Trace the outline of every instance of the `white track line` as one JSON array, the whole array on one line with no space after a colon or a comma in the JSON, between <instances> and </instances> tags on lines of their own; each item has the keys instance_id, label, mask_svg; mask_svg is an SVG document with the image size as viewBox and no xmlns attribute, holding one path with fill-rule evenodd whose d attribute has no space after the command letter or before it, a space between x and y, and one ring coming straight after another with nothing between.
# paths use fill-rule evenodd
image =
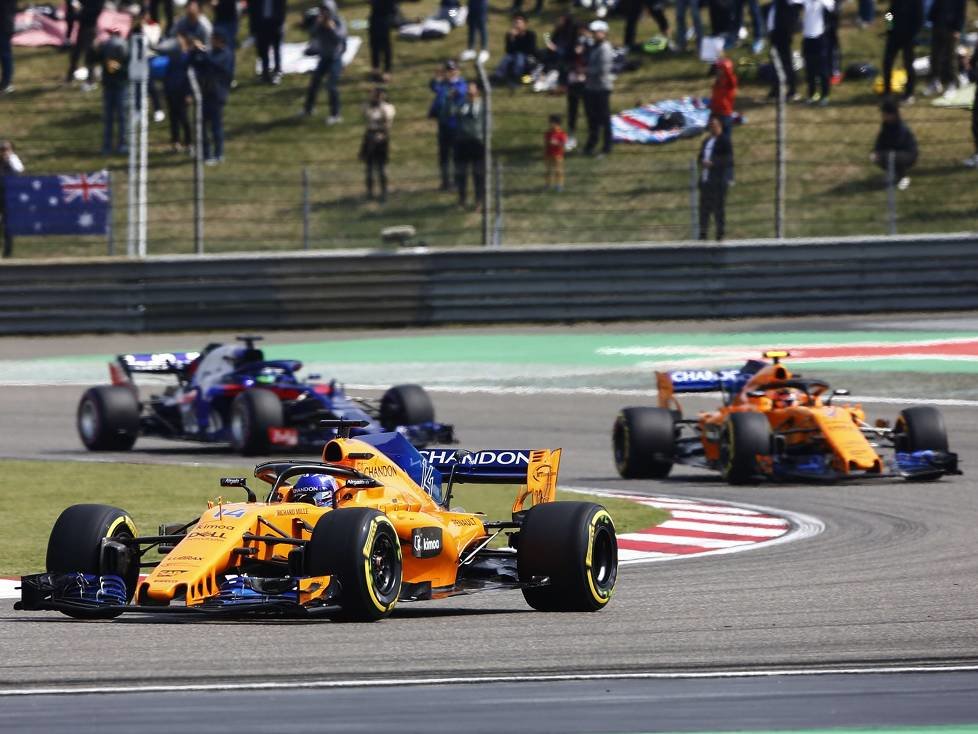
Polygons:
<instances>
[{"instance_id":1,"label":"white track line","mask_svg":"<svg viewBox=\"0 0 978 734\"><path fill-rule=\"evenodd\" d=\"M926 673L978 672L978 664L968 664L923 666L919 665L889 666L817 667L802 669L746 669L721 671L601 673L477 676L451 676L428 678L406 678L342 680L282 681L263 681L243 683L158 684L123 686L116 685L71 687L0 688L0 696L82 695L150 693L215 692L316 689L342 689L376 687L382 688L416 686L470 685L504 683L541 683L589 681L714 679L789 677L805 677L835 675L864 675Z\"/></svg>"}]
</instances>

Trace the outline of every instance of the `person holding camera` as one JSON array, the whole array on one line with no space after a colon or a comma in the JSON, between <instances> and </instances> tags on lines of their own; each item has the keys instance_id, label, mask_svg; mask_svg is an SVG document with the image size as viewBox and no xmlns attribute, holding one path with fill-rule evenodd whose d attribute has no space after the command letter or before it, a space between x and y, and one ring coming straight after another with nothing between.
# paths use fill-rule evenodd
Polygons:
<instances>
[{"instance_id":1,"label":"person holding camera","mask_svg":"<svg viewBox=\"0 0 978 734\"><path fill-rule=\"evenodd\" d=\"M341 16L334 0L324 0L312 33L314 42L319 52L319 62L313 74L308 89L303 113L308 117L312 114L320 84L324 81L329 100L330 113L326 120L327 125L333 125L341 122L341 103L338 86L343 67L342 57L346 47L347 25Z\"/></svg>"}]
</instances>

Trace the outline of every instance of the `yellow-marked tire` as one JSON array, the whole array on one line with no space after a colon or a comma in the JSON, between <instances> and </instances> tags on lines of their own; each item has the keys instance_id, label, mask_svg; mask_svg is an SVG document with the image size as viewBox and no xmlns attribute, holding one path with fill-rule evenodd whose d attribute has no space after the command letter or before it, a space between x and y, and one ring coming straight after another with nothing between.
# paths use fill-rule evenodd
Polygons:
<instances>
[{"instance_id":1,"label":"yellow-marked tire","mask_svg":"<svg viewBox=\"0 0 978 734\"><path fill-rule=\"evenodd\" d=\"M543 586L524 588L523 593L528 604L538 611L581 612L597 611L605 607L611 599L616 585L618 565L617 538L612 518L601 505L583 502L553 502L532 507L525 516L517 541L519 579L524 583L547 577L551 582Z\"/></svg>"},{"instance_id":2,"label":"yellow-marked tire","mask_svg":"<svg viewBox=\"0 0 978 734\"><path fill-rule=\"evenodd\" d=\"M310 576L336 576L341 586L340 606L343 618L352 621L376 621L389 615L394 609L400 592L402 580L402 560L399 540L393 525L384 513L368 508L344 508L328 512L319 519L304 552L306 574Z\"/></svg>"},{"instance_id":3,"label":"yellow-marked tire","mask_svg":"<svg viewBox=\"0 0 978 734\"><path fill-rule=\"evenodd\" d=\"M81 504L71 506L63 511L53 526L49 539L46 557L46 568L49 573L80 573L103 575L105 570L101 568L102 554L102 540L106 538L136 537L137 533L135 525L127 513L119 508L97 504ZM139 566L137 556L122 573L127 592L127 602L131 600L138 582ZM74 610L63 612L69 616L79 618L112 618L122 613L117 610Z\"/></svg>"},{"instance_id":4,"label":"yellow-marked tire","mask_svg":"<svg viewBox=\"0 0 978 734\"><path fill-rule=\"evenodd\" d=\"M741 485L753 483L758 477L758 456L769 456L771 452L771 440L772 434L769 421L764 414L753 412L730 413L725 422L721 436L720 455L720 467L723 478L732 485Z\"/></svg>"}]
</instances>

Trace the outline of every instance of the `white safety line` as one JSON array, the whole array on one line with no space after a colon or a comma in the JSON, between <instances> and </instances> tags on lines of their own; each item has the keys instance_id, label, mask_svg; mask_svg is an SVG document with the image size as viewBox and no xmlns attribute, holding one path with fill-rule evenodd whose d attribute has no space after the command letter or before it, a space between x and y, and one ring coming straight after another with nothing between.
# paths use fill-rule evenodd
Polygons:
<instances>
[{"instance_id":1,"label":"white safety line","mask_svg":"<svg viewBox=\"0 0 978 734\"><path fill-rule=\"evenodd\" d=\"M646 533L627 533L617 536L621 540L640 542L658 545L663 544L685 546L695 546L712 549L721 549L739 546L756 544L749 540L729 540L723 539L665 535L656 535L653 529Z\"/></svg>"},{"instance_id":2,"label":"white safety line","mask_svg":"<svg viewBox=\"0 0 978 734\"><path fill-rule=\"evenodd\" d=\"M428 678L391 678L332 680L261 681L233 683L156 684L134 685L59 686L26 688L0 688L0 697L17 696L127 694L152 693L215 692L324 689L378 688L458 685L643 680L723 679L740 678L804 677L838 675L877 675L884 674L978 672L978 663L945 665L927 665L826 667L779 669L738 669L715 671L675 672L659 672L653 671L618 673L523 674L474 676L448 676Z\"/></svg>"},{"instance_id":3,"label":"white safety line","mask_svg":"<svg viewBox=\"0 0 978 734\"><path fill-rule=\"evenodd\" d=\"M743 527L748 527L752 525L766 525L782 527L788 522L780 518L776 518L760 516L752 517L742 515L680 510L671 510L672 517L677 520L681 519L710 521L719 523L726 522L734 522Z\"/></svg>"}]
</instances>

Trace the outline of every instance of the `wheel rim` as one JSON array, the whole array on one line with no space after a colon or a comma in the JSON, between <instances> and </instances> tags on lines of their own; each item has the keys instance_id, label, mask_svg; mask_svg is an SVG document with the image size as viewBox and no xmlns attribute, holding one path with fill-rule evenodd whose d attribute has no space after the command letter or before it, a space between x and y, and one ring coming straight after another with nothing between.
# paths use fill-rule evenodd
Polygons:
<instances>
[{"instance_id":1,"label":"wheel rim","mask_svg":"<svg viewBox=\"0 0 978 734\"><path fill-rule=\"evenodd\" d=\"M608 590L614 582L616 566L615 560L616 556L613 536L606 526L600 525L595 531L592 549L592 560L591 573L596 587L604 591Z\"/></svg>"},{"instance_id":2,"label":"wheel rim","mask_svg":"<svg viewBox=\"0 0 978 734\"><path fill-rule=\"evenodd\" d=\"M79 413L78 424L83 438L88 442L94 441L97 435L98 429L98 418L96 408L91 400L87 400L82 403Z\"/></svg>"},{"instance_id":3,"label":"wheel rim","mask_svg":"<svg viewBox=\"0 0 978 734\"><path fill-rule=\"evenodd\" d=\"M371 574L373 586L379 596L389 596L396 586L397 576L397 550L387 533L383 533L378 535L371 552Z\"/></svg>"}]
</instances>

